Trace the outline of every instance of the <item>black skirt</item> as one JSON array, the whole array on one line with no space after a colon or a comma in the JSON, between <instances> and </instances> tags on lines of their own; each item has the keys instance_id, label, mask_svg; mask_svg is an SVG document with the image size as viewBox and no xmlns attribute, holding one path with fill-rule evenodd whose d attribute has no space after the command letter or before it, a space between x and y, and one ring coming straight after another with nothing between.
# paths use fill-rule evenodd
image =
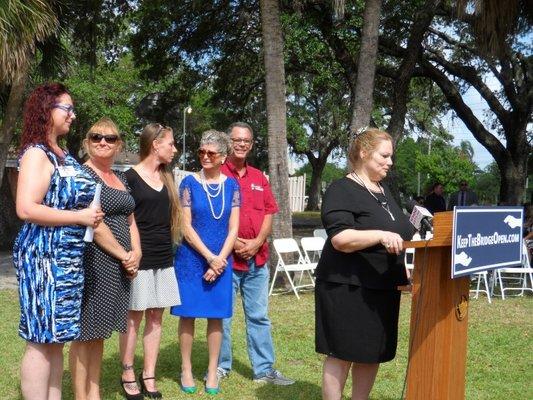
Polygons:
<instances>
[{"instance_id":1,"label":"black skirt","mask_svg":"<svg viewBox=\"0 0 533 400\"><path fill-rule=\"evenodd\" d=\"M342 360L360 363L379 363L389 361L395 357L397 344L399 308L401 292L397 290L376 290L353 285L317 281L315 291L315 345L316 351Z\"/></svg>"}]
</instances>

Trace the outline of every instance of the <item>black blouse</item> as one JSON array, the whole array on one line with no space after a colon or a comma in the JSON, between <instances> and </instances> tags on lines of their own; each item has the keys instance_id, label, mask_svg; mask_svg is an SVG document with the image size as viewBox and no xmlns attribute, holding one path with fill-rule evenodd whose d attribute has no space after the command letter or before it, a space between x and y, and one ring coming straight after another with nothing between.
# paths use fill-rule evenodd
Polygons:
<instances>
[{"instance_id":1,"label":"black blouse","mask_svg":"<svg viewBox=\"0 0 533 400\"><path fill-rule=\"evenodd\" d=\"M149 269L164 268L173 266L173 259L170 220L171 215L170 202L168 192L165 185L160 191L155 190L145 182L133 168L125 172L128 183L131 190L131 194L135 200L135 209L134 214L140 237L142 254L140 269Z\"/></svg>"},{"instance_id":2,"label":"black blouse","mask_svg":"<svg viewBox=\"0 0 533 400\"><path fill-rule=\"evenodd\" d=\"M382 193L372 192L381 201L387 201L395 220L365 188L349 178L345 177L330 184L323 198L321 215L323 225L329 235L317 267L316 274L317 279L329 282L355 285L375 289L394 289L399 285L407 285L407 280L404 263L404 254L397 255L387 253L386 249L380 244L349 253L340 252L331 245L331 238L346 229L365 230L383 230L397 233L405 240L411 240L414 230L407 218L395 201L388 187L384 186L385 197Z\"/></svg>"}]
</instances>

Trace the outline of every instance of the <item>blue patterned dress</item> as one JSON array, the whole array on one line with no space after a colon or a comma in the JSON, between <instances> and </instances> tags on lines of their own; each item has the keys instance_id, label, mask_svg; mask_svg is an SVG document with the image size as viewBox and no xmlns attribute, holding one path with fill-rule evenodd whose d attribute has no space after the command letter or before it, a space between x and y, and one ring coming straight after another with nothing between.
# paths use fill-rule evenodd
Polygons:
<instances>
[{"instance_id":1,"label":"blue patterned dress","mask_svg":"<svg viewBox=\"0 0 533 400\"><path fill-rule=\"evenodd\" d=\"M202 256L187 242L183 241L177 249L174 264L182 304L171 308L171 314L186 317L213 318L230 318L233 312L232 293L232 266L233 260L231 254L228 258L228 263L223 273L212 283L207 282L202 278L208 268L207 260ZM220 219L214 219L213 212L217 216L221 214L223 204L222 199L222 192L216 197L211 199L213 213L210 207L207 196L201 184L193 175L188 175L180 185L180 198L183 207L191 207L192 226L203 242L214 254L218 254L223 246L228 234L230 216L232 208L240 206L240 195L238 183L234 178L228 178L223 182L224 200L224 208Z\"/></svg>"},{"instance_id":2,"label":"blue patterned dress","mask_svg":"<svg viewBox=\"0 0 533 400\"><path fill-rule=\"evenodd\" d=\"M22 227L15 241L13 251L13 259L19 285L19 296L21 311L19 334L25 340L36 343L61 343L71 341L77 338L80 332L80 315L84 277L82 266L85 245L83 238L86 227L77 225L65 226L41 226L27 221ZM81 167L75 159L69 155L61 159L45 146L39 144L34 146L42 149L55 167L51 178L49 188L41 204L61 210L74 210L86 208L94 198L95 182ZM60 177L58 166L71 166L76 172L76 176Z\"/></svg>"}]
</instances>

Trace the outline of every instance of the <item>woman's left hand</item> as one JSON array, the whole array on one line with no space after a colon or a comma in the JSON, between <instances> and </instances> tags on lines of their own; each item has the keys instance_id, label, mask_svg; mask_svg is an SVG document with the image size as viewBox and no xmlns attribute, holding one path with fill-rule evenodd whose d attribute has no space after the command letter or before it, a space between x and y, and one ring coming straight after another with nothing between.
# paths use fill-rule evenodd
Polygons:
<instances>
[{"instance_id":1,"label":"woman's left hand","mask_svg":"<svg viewBox=\"0 0 533 400\"><path fill-rule=\"evenodd\" d=\"M217 275L215 271L211 268L209 268L205 273L203 277L203 278L206 282L210 283L214 282L217 278Z\"/></svg>"},{"instance_id":2,"label":"woman's left hand","mask_svg":"<svg viewBox=\"0 0 533 400\"><path fill-rule=\"evenodd\" d=\"M130 277L135 277L137 274L140 262L140 258L137 252L133 251L129 251L131 252L128 252L128 256L126 259L122 260L122 264L125 270L126 270Z\"/></svg>"},{"instance_id":3,"label":"woman's left hand","mask_svg":"<svg viewBox=\"0 0 533 400\"><path fill-rule=\"evenodd\" d=\"M380 242L385 248L387 252L392 253L399 255L403 249L403 240L400 235L394 232L386 231L382 231L382 236Z\"/></svg>"}]
</instances>

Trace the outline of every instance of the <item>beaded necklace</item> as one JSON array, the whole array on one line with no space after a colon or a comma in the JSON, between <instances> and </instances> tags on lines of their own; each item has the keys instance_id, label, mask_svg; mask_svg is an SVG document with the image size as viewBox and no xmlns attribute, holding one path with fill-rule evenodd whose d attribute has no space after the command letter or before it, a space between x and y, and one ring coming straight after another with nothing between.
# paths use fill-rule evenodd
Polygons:
<instances>
[{"instance_id":1,"label":"beaded necklace","mask_svg":"<svg viewBox=\"0 0 533 400\"><path fill-rule=\"evenodd\" d=\"M363 185L365 188L384 210L387 211L393 221L395 221L395 219L390 209L390 207L383 189L382 185L378 182L377 181L377 186L378 186L382 194L385 199L385 201L380 201L372 192L366 185L363 179L361 177L360 178L354 170L350 175L354 178L355 181Z\"/></svg>"},{"instance_id":2,"label":"beaded necklace","mask_svg":"<svg viewBox=\"0 0 533 400\"><path fill-rule=\"evenodd\" d=\"M207 183L203 169L201 169L199 174L202 186L207 196L208 202L210 207L211 213L214 219L219 220L222 216L224 210L225 202L225 197L223 187L224 189L224 181L218 183L212 186ZM222 206L218 217L215 213L211 198L215 198L219 196L222 191ZM214 192L213 194L210 192Z\"/></svg>"}]
</instances>

